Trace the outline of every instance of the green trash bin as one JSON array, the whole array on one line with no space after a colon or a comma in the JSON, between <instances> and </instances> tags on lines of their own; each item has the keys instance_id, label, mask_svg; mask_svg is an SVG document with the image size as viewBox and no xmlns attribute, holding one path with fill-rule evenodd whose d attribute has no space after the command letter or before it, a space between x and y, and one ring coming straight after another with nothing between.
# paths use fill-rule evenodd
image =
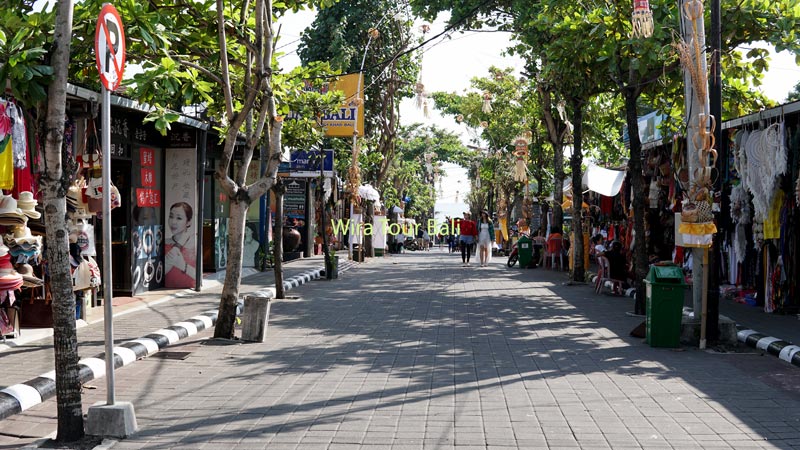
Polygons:
<instances>
[{"instance_id":1,"label":"green trash bin","mask_svg":"<svg viewBox=\"0 0 800 450\"><path fill-rule=\"evenodd\" d=\"M680 343L682 313L684 294L686 286L682 269L674 264L652 265L645 281L646 285L646 343L653 347L661 347L672 348L679 347Z\"/></svg>"},{"instance_id":2,"label":"green trash bin","mask_svg":"<svg viewBox=\"0 0 800 450\"><path fill-rule=\"evenodd\" d=\"M517 243L518 254L519 264L520 268L527 268L531 262L533 258L533 243L529 237L522 235L524 236L520 237Z\"/></svg>"}]
</instances>

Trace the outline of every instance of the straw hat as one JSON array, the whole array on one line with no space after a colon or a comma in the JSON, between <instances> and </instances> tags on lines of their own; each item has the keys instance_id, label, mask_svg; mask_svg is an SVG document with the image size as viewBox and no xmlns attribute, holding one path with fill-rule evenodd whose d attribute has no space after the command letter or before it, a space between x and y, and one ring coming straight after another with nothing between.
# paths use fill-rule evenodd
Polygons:
<instances>
[{"instance_id":1,"label":"straw hat","mask_svg":"<svg viewBox=\"0 0 800 450\"><path fill-rule=\"evenodd\" d=\"M11 238L18 245L28 244L33 245L41 245L41 236L33 236L30 229L26 226L22 227L15 227L13 230L13 234L7 234L6 237L7 242L10 242Z\"/></svg>"},{"instance_id":2,"label":"straw hat","mask_svg":"<svg viewBox=\"0 0 800 450\"><path fill-rule=\"evenodd\" d=\"M33 268L30 264L21 264L17 270L17 271L22 277L23 281L23 285L29 287L37 287L43 285L43 280L35 276Z\"/></svg>"},{"instance_id":3,"label":"straw hat","mask_svg":"<svg viewBox=\"0 0 800 450\"><path fill-rule=\"evenodd\" d=\"M27 224L28 217L23 214L22 210L18 208L17 201L13 197L0 194L0 224L9 226L22 225Z\"/></svg>"},{"instance_id":4,"label":"straw hat","mask_svg":"<svg viewBox=\"0 0 800 450\"><path fill-rule=\"evenodd\" d=\"M24 191L19 193L19 198L17 201L17 205L20 210L27 216L32 219L38 219L41 217L41 213L40 213L35 209L38 204L38 202L34 197L32 192L28 191Z\"/></svg>"}]
</instances>

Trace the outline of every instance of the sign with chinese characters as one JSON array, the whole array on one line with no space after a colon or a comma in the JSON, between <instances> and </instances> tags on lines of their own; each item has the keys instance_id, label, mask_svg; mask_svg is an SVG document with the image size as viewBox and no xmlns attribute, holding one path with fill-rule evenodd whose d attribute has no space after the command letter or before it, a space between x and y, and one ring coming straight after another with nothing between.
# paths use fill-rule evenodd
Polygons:
<instances>
[{"instance_id":1,"label":"sign with chinese characters","mask_svg":"<svg viewBox=\"0 0 800 450\"><path fill-rule=\"evenodd\" d=\"M167 137L169 148L187 148L196 149L196 130L180 127L169 131Z\"/></svg>"},{"instance_id":2,"label":"sign with chinese characters","mask_svg":"<svg viewBox=\"0 0 800 450\"><path fill-rule=\"evenodd\" d=\"M162 203L161 200L161 192L157 185L155 173L155 150L151 148L141 147L139 152L140 166L140 177L139 184L141 187L136 189L136 204L140 207L160 207Z\"/></svg>"},{"instance_id":3,"label":"sign with chinese characters","mask_svg":"<svg viewBox=\"0 0 800 450\"><path fill-rule=\"evenodd\" d=\"M161 207L161 193L158 189L137 188L136 191L137 205L141 207Z\"/></svg>"},{"instance_id":4,"label":"sign with chinese characters","mask_svg":"<svg viewBox=\"0 0 800 450\"><path fill-rule=\"evenodd\" d=\"M165 257L165 269L166 273L165 286L169 288L189 288L195 286L196 248L196 238L198 222L196 206L197 176L197 159L195 146L190 148L170 148L166 150L165 175L165 204L166 208Z\"/></svg>"}]
</instances>

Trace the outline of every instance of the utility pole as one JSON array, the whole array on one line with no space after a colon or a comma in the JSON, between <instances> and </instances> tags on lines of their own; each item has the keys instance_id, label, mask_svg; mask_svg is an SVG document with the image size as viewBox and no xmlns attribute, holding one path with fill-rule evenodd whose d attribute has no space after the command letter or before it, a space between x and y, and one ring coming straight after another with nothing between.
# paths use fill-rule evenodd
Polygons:
<instances>
[{"instance_id":1,"label":"utility pole","mask_svg":"<svg viewBox=\"0 0 800 450\"><path fill-rule=\"evenodd\" d=\"M708 103L708 94L698 96L695 91L698 87L693 85L691 71L684 66L685 97L687 132L686 140L687 160L691 185L695 184L695 168L706 165L698 160L698 149L695 142L701 142L697 137L700 126L706 127L706 123L700 123L700 114L709 114ZM689 45L689 51L693 62L697 61L697 67L693 69L706 74L708 70L705 57L705 33L702 9L702 2L698 0L681 0L681 34L683 41ZM706 260L704 256L708 250L704 248L693 248L692 252L693 268L692 266L693 286L692 293L694 318L699 321L703 305L704 265ZM701 86L702 92L707 92L707 86ZM705 81L705 76L697 77ZM691 13L695 13L695 17L691 17Z\"/></svg>"},{"instance_id":2,"label":"utility pole","mask_svg":"<svg viewBox=\"0 0 800 450\"><path fill-rule=\"evenodd\" d=\"M720 202L716 204L716 198L714 205L721 205L716 218L721 219L726 216L727 202L721 201L725 196L723 186L724 174L727 169L727 142L722 141L722 97L720 53L721 49L721 13L720 0L711 0L710 14L711 24L710 40L711 58L711 76L709 80L709 103L710 113L715 117L718 124L714 132L717 145L718 157L716 162L717 176L713 189L716 195L720 195ZM713 244L710 250L708 290L707 295L707 313L702 319L706 321L707 339L712 342L717 341L719 334L719 287L718 268L722 262L718 257L721 253L718 251L722 244L722 227L717 219L719 232L714 235Z\"/></svg>"}]
</instances>

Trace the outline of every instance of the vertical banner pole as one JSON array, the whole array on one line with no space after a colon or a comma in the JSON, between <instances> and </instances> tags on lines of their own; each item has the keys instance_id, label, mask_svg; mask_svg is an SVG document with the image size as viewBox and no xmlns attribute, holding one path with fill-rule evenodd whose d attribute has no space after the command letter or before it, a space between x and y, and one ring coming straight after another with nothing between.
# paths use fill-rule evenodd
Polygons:
<instances>
[{"instance_id":1,"label":"vertical banner pole","mask_svg":"<svg viewBox=\"0 0 800 450\"><path fill-rule=\"evenodd\" d=\"M104 320L106 377L107 391L107 405L115 405L114 378L114 359L113 315L112 300L113 295L112 274L112 250L110 206L110 167L111 163L110 144L111 115L110 110L110 91L102 86L102 109L101 113L102 141L102 191L103 197L102 210L103 258Z\"/></svg>"}]
</instances>

